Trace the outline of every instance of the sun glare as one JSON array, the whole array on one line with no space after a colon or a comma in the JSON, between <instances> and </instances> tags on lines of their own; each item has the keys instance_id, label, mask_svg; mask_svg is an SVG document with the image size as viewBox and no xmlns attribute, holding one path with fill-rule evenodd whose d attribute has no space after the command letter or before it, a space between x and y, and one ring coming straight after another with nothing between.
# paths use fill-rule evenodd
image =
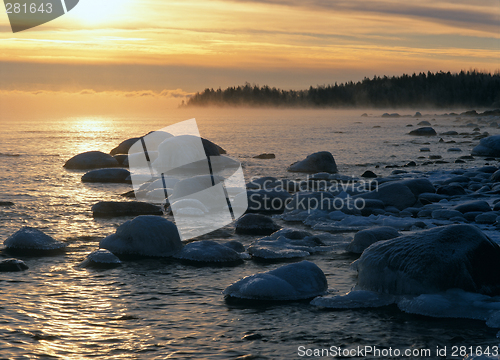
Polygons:
<instances>
[{"instance_id":1,"label":"sun glare","mask_svg":"<svg viewBox=\"0 0 500 360\"><path fill-rule=\"evenodd\" d=\"M123 16L126 16L130 9L131 0L108 0L104 1L100 0L86 0L84 1L80 1L74 9L70 11L68 20L78 21L86 25L99 25L108 24L122 19Z\"/></svg>"}]
</instances>

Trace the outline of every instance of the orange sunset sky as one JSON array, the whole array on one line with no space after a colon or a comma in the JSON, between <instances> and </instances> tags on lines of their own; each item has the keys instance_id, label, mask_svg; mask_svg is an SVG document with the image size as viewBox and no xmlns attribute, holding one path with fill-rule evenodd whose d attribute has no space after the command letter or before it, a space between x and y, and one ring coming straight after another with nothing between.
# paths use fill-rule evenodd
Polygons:
<instances>
[{"instance_id":1,"label":"orange sunset sky","mask_svg":"<svg viewBox=\"0 0 500 360\"><path fill-rule=\"evenodd\" d=\"M473 68L494 73L500 68L500 0L451 1L447 0L413 2L402 0L373 1L345 0L191 0L179 1L157 0L80 0L79 4L67 14L53 21L32 29L12 34L6 12L0 14L0 106L5 109L26 102L45 102L55 98L96 104L113 102L127 104L144 99L174 107L190 94L208 87L214 88L241 85L247 82L290 89L301 89L320 84L360 80L366 77L428 71L459 71Z\"/></svg>"}]
</instances>

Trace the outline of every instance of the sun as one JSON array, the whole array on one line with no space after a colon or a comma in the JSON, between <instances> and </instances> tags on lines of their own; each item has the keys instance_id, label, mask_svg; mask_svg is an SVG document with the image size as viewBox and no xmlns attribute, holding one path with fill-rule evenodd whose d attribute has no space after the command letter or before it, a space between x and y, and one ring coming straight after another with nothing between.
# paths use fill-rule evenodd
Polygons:
<instances>
[{"instance_id":1,"label":"sun","mask_svg":"<svg viewBox=\"0 0 500 360\"><path fill-rule=\"evenodd\" d=\"M77 6L68 13L69 17L68 20L78 21L82 24L89 26L104 25L124 20L125 17L132 15L131 8L132 0L108 0L104 1L100 0L80 0Z\"/></svg>"}]
</instances>

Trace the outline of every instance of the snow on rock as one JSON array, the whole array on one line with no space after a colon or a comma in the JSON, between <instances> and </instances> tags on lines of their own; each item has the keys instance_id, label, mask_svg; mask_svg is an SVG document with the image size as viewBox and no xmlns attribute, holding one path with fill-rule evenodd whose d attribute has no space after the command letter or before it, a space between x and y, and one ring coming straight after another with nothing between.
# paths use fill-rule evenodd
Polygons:
<instances>
[{"instance_id":1,"label":"snow on rock","mask_svg":"<svg viewBox=\"0 0 500 360\"><path fill-rule=\"evenodd\" d=\"M367 248L374 243L382 240L386 240L390 239L395 238L401 235L397 230L392 227L384 226L379 227L374 227L366 230L362 230L355 234L353 241L347 246L346 251L354 253L360 254Z\"/></svg>"},{"instance_id":2,"label":"snow on rock","mask_svg":"<svg viewBox=\"0 0 500 360\"><path fill-rule=\"evenodd\" d=\"M363 290L354 290L344 295L328 296L318 297L312 300L310 304L317 306L333 309L343 309L366 308L373 308L385 306L395 303L397 297L386 294Z\"/></svg>"},{"instance_id":3,"label":"snow on rock","mask_svg":"<svg viewBox=\"0 0 500 360\"><path fill-rule=\"evenodd\" d=\"M111 252L107 250L103 249L98 249L87 255L86 259L79 264L79 267L104 268L113 268L121 265L121 261Z\"/></svg>"},{"instance_id":4,"label":"snow on rock","mask_svg":"<svg viewBox=\"0 0 500 360\"><path fill-rule=\"evenodd\" d=\"M296 162L290 165L287 171L292 172L315 173L321 172L332 173L337 173L338 171L333 155L327 151L322 151L320 152L314 153L308 156L304 160Z\"/></svg>"},{"instance_id":5,"label":"snow on rock","mask_svg":"<svg viewBox=\"0 0 500 360\"><path fill-rule=\"evenodd\" d=\"M241 262L242 258L239 253L228 246L209 240L190 242L189 244L185 245L181 251L174 255L174 258L199 263L232 263Z\"/></svg>"},{"instance_id":6,"label":"snow on rock","mask_svg":"<svg viewBox=\"0 0 500 360\"><path fill-rule=\"evenodd\" d=\"M473 156L500 157L500 135L494 135L481 139L479 144L472 150L471 155Z\"/></svg>"},{"instance_id":7,"label":"snow on rock","mask_svg":"<svg viewBox=\"0 0 500 360\"><path fill-rule=\"evenodd\" d=\"M68 246L64 243L56 240L37 229L30 227L23 227L4 241L4 245L7 250L21 253L24 252L48 252L64 250Z\"/></svg>"},{"instance_id":8,"label":"snow on rock","mask_svg":"<svg viewBox=\"0 0 500 360\"><path fill-rule=\"evenodd\" d=\"M440 292L452 288L458 288L468 291L491 295L500 294L500 247L490 239L477 228L471 225L448 225L427 230L376 243L369 247L354 264L358 272L358 285L359 289L375 291L393 294L420 294Z\"/></svg>"},{"instance_id":9,"label":"snow on rock","mask_svg":"<svg viewBox=\"0 0 500 360\"><path fill-rule=\"evenodd\" d=\"M182 199L175 202L171 204L171 208L175 216L203 216L209 212L209 211L203 203L196 199Z\"/></svg>"},{"instance_id":10,"label":"snow on rock","mask_svg":"<svg viewBox=\"0 0 500 360\"><path fill-rule=\"evenodd\" d=\"M476 293L467 292L460 289L450 289L445 292L430 294L422 294L416 297L404 298L397 302L398 307L403 311L408 313L440 318L464 318L469 319L484 320L489 327L500 328L500 297L492 297Z\"/></svg>"},{"instance_id":11,"label":"snow on rock","mask_svg":"<svg viewBox=\"0 0 500 360\"><path fill-rule=\"evenodd\" d=\"M7 258L9 259L0 260L0 272L15 272L22 271L28 269L28 266L22 260L11 258Z\"/></svg>"},{"instance_id":12,"label":"snow on rock","mask_svg":"<svg viewBox=\"0 0 500 360\"><path fill-rule=\"evenodd\" d=\"M326 278L323 272L318 266L311 262L307 261L286 265L264 273L260 273L246 277L227 287L223 292L225 298L234 298L265 301L289 301L307 299L326 294L328 286Z\"/></svg>"},{"instance_id":13,"label":"snow on rock","mask_svg":"<svg viewBox=\"0 0 500 360\"><path fill-rule=\"evenodd\" d=\"M421 228L426 226L421 220L410 218L399 218L394 216L378 215L371 215L367 217L351 215L349 215L338 221L327 221L321 220L314 223L310 222L311 226L314 230L332 232L338 232L364 229L378 225L379 226L389 226L401 230L410 230L414 227L418 227Z\"/></svg>"},{"instance_id":14,"label":"snow on rock","mask_svg":"<svg viewBox=\"0 0 500 360\"><path fill-rule=\"evenodd\" d=\"M174 223L162 217L147 215L143 215L127 221L118 227L115 234L109 235L100 242L99 247L108 250L117 255L149 256L156 257L168 257L179 251L183 247L177 228Z\"/></svg>"}]
</instances>

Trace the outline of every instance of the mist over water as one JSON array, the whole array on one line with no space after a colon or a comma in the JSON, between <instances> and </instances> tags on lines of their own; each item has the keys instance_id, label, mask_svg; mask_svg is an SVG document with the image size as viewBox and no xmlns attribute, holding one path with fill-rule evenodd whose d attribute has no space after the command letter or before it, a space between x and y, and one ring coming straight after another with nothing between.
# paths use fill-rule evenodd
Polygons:
<instances>
[{"instance_id":1,"label":"mist over water","mask_svg":"<svg viewBox=\"0 0 500 360\"><path fill-rule=\"evenodd\" d=\"M470 136L442 136L447 141L454 139L456 143L438 143L439 137L414 137L407 135L422 120L429 121L438 134L450 130L472 134L472 128L464 125L477 120L452 117L398 118L381 118L382 110L368 111L369 117L359 116L366 111L241 109L180 109L155 117L113 117L109 116L69 117L17 117L11 114L0 121L0 201L13 201L14 207L0 207L0 243L22 226L33 226L70 245L66 254L52 257L19 257L31 268L21 273L1 273L0 281L0 357L13 358L117 358L232 359L251 354L256 358L283 359L297 358L297 346L316 347L368 345L423 348L458 345L498 345L497 332L479 321L454 319L431 319L402 313L395 306L372 310L323 311L304 302L285 304L268 304L254 307L226 304L221 294L223 288L245 276L277 268L283 264L265 264L248 261L238 267L195 267L164 259L127 261L118 269L99 271L74 267L89 253L98 248L99 240L112 233L129 217L93 220L90 207L99 201L124 201L119 195L131 189L129 184L89 184L79 181L85 171L69 171L63 168L64 161L79 153L91 150L108 152L123 140L145 134L183 120L196 118L201 135L224 148L230 156L241 160L246 180L260 176L271 176L304 179L305 175L285 172L290 164L318 151L331 151L341 174L358 176L369 169L380 175L389 175L392 170L385 165L403 165L413 159L419 165L424 162L419 156L441 155L447 163L405 169L423 171L485 165L482 158L466 164L453 164L460 155L467 155L479 141ZM325 272L330 287L342 293L349 291L356 281L355 274L349 271L349 264L356 258L343 253L342 249L352 238L352 234L325 235L325 242L334 246L334 252L315 254L308 258ZM233 235L229 238L212 238L216 241L238 240L247 246L257 237ZM275 153L276 159L264 160L251 158L262 153ZM480 131L497 135L500 131L483 124ZM242 340L244 335L260 334L260 339ZM400 114L415 114L414 110L398 110ZM447 152L450 147L459 147L462 152ZM431 152L419 152L422 147L429 147Z\"/></svg>"}]
</instances>

